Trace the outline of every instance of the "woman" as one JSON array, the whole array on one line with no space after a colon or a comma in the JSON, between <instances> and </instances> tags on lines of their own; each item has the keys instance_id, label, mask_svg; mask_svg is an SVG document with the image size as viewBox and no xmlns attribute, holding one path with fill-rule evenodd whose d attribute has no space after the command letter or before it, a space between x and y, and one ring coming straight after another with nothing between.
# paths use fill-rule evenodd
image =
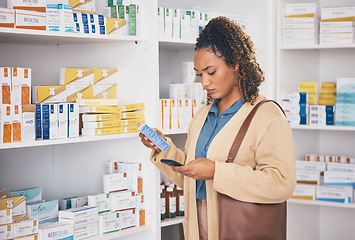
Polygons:
<instances>
[{"instance_id":1,"label":"woman","mask_svg":"<svg viewBox=\"0 0 355 240\"><path fill-rule=\"evenodd\" d=\"M167 177L184 190L186 219L184 225L185 239L218 239L218 214L217 191L240 201L259 203L277 203L285 201L292 195L296 181L294 157L294 149L291 129L283 114L277 106L271 102L263 104L258 110L253 119L236 157L231 165L225 162L232 144L241 125L255 104L267 98L260 93L258 88L264 80L264 75L255 58L254 46L250 38L236 22L224 17L218 17L211 20L200 35L195 46L194 67L203 87L207 90L208 96L207 102L201 108L193 118L189 126L187 139L184 152L177 148L170 139L164 136L160 131L156 130L171 146L166 152L161 151L141 133L140 137L144 145L152 149L151 160ZM185 165L181 167L168 167L159 161L164 158L172 159Z\"/></svg>"}]
</instances>

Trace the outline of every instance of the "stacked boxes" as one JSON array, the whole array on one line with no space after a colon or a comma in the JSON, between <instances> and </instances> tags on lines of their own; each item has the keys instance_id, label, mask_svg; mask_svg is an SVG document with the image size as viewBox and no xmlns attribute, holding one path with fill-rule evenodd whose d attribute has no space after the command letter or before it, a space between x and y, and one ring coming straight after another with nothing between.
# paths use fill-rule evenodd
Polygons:
<instances>
[{"instance_id":1,"label":"stacked boxes","mask_svg":"<svg viewBox=\"0 0 355 240\"><path fill-rule=\"evenodd\" d=\"M334 106L336 103L336 93L337 91L335 82L322 82L320 92L318 98L318 104L321 105L329 105Z\"/></svg>"},{"instance_id":2,"label":"stacked boxes","mask_svg":"<svg viewBox=\"0 0 355 240\"><path fill-rule=\"evenodd\" d=\"M355 78L337 78L337 93L336 106L335 125L344 126L355 126Z\"/></svg>"},{"instance_id":3,"label":"stacked boxes","mask_svg":"<svg viewBox=\"0 0 355 240\"><path fill-rule=\"evenodd\" d=\"M13 28L15 27L15 10L13 9L4 8L0 8L0 27Z\"/></svg>"},{"instance_id":4,"label":"stacked boxes","mask_svg":"<svg viewBox=\"0 0 355 240\"><path fill-rule=\"evenodd\" d=\"M80 0L82 1L74 0L67 0L68 4L72 6L74 11L81 12L91 13L95 13L96 11L96 0Z\"/></svg>"},{"instance_id":5,"label":"stacked boxes","mask_svg":"<svg viewBox=\"0 0 355 240\"><path fill-rule=\"evenodd\" d=\"M299 3L295 4L285 4L285 11L282 26L282 37L284 46L307 45L313 45L318 43L318 18L316 17L317 9L317 5L314 3Z\"/></svg>"},{"instance_id":6,"label":"stacked boxes","mask_svg":"<svg viewBox=\"0 0 355 240\"><path fill-rule=\"evenodd\" d=\"M316 82L299 82L298 87L298 92L303 93L308 93L309 104L312 105L318 104L317 100L318 90L318 83Z\"/></svg>"},{"instance_id":7,"label":"stacked boxes","mask_svg":"<svg viewBox=\"0 0 355 240\"><path fill-rule=\"evenodd\" d=\"M310 105L309 124L312 125L319 125L323 126L328 125L334 125L334 118L335 106L317 105Z\"/></svg>"},{"instance_id":8,"label":"stacked boxes","mask_svg":"<svg viewBox=\"0 0 355 240\"><path fill-rule=\"evenodd\" d=\"M320 44L350 44L354 43L354 31L355 11L355 7L322 7L321 10L320 37Z\"/></svg>"},{"instance_id":9,"label":"stacked boxes","mask_svg":"<svg viewBox=\"0 0 355 240\"><path fill-rule=\"evenodd\" d=\"M283 94L282 105L287 117L287 119L291 125L307 125L308 123L308 112L309 106L308 93L294 92L288 92Z\"/></svg>"}]
</instances>

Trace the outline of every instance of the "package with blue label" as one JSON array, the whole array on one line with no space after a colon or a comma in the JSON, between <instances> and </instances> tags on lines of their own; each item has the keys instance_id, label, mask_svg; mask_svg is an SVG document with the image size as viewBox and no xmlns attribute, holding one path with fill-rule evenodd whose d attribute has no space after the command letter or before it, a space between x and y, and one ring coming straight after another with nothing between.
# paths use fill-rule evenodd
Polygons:
<instances>
[{"instance_id":1,"label":"package with blue label","mask_svg":"<svg viewBox=\"0 0 355 240\"><path fill-rule=\"evenodd\" d=\"M58 217L58 200L49 200L47 201L40 201L27 204L27 212L28 218L34 218L38 220L40 224L46 222L51 221L49 222L56 221Z\"/></svg>"},{"instance_id":2,"label":"package with blue label","mask_svg":"<svg viewBox=\"0 0 355 240\"><path fill-rule=\"evenodd\" d=\"M39 234L43 240L73 240L74 238L73 225L69 224L62 223L56 222L58 223L49 223L41 224L39 227Z\"/></svg>"},{"instance_id":3,"label":"package with blue label","mask_svg":"<svg viewBox=\"0 0 355 240\"><path fill-rule=\"evenodd\" d=\"M11 196L12 197L25 196L27 204L33 202L39 201L42 200L42 188L40 187L34 187L36 188L32 188L20 190L10 192Z\"/></svg>"}]
</instances>

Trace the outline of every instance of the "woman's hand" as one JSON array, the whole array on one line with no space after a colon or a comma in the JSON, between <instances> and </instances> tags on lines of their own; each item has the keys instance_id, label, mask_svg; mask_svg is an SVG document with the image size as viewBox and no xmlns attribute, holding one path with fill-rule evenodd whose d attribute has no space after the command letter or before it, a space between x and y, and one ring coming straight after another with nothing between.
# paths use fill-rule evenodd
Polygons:
<instances>
[{"instance_id":1,"label":"woman's hand","mask_svg":"<svg viewBox=\"0 0 355 240\"><path fill-rule=\"evenodd\" d=\"M208 159L204 158L198 158L185 165L186 166L176 167L172 166L171 169L182 174L192 178L196 180L208 180L213 179L215 170L215 163L212 161Z\"/></svg>"},{"instance_id":2,"label":"woman's hand","mask_svg":"<svg viewBox=\"0 0 355 240\"><path fill-rule=\"evenodd\" d=\"M151 140L142 133L139 133L139 137L141 138L141 141L146 147L156 151L158 153L160 153L161 149L154 144ZM155 128L153 128L154 131L166 141L167 140L165 136L164 136L162 132ZM139 121L138 126L139 126L143 123L141 123Z\"/></svg>"}]
</instances>

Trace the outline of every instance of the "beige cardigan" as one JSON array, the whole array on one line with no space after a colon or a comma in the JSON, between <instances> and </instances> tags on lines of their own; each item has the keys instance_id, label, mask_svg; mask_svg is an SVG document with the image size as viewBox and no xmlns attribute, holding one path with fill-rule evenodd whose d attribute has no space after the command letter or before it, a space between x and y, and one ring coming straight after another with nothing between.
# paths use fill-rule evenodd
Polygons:
<instances>
[{"instance_id":1,"label":"beige cardigan","mask_svg":"<svg viewBox=\"0 0 355 240\"><path fill-rule=\"evenodd\" d=\"M296 179L294 145L290 126L280 109L272 101L262 105L256 113L252 121L233 163L225 163L229 150L242 123L255 104L245 103L241 108L227 123L214 138L208 150L207 158L215 162L215 172L213 180L206 180L208 227L209 240L218 240L218 212L217 191L242 201L265 203L277 203L289 199L295 189ZM186 164L195 159L195 149L197 141L211 105L204 105L194 117L189 126L187 139L184 152L177 148L168 137L168 141L171 146L166 152L157 153L152 150L151 160L162 172L166 176L176 184L184 189L185 203L185 218L184 229L185 239L190 240L199 239L196 200L196 180L173 171L168 167L160 162L161 158L173 159L181 163ZM259 94L256 102L266 99L264 95Z\"/></svg>"}]
</instances>

